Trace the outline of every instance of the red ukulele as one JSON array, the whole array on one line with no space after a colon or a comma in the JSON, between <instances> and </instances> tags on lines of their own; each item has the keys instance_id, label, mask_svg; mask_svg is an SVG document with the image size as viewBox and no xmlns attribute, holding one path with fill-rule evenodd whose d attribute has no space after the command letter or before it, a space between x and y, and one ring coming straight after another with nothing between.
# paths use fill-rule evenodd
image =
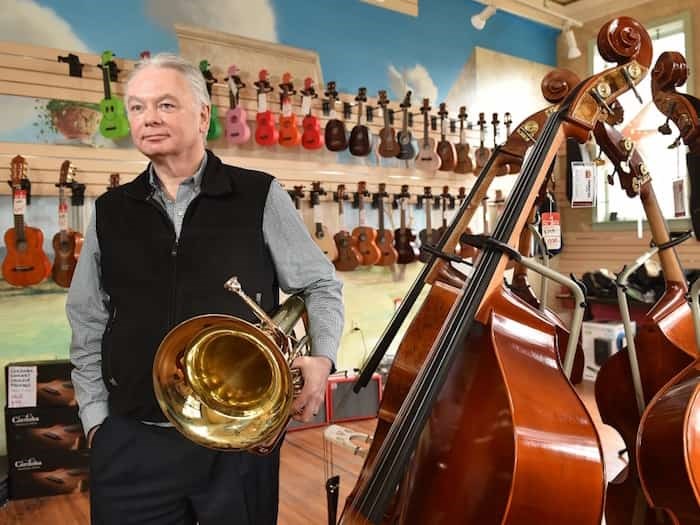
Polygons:
<instances>
[{"instance_id":1,"label":"red ukulele","mask_svg":"<svg viewBox=\"0 0 700 525\"><path fill-rule=\"evenodd\" d=\"M27 201L27 192L22 187L22 180L26 178L26 162L24 158L18 155L11 160L11 178L13 202L14 227L5 231L4 240L7 252L2 264L2 275L7 282L14 286L28 286L40 283L51 273L51 264L43 249L43 232L39 229L24 225L24 217Z\"/></svg>"},{"instance_id":2,"label":"red ukulele","mask_svg":"<svg viewBox=\"0 0 700 525\"><path fill-rule=\"evenodd\" d=\"M279 86L281 90L281 111L279 121L279 144L286 147L296 147L301 141L301 137L298 127L296 117L293 111L292 96L296 93L292 81L292 77L290 73L284 73L282 82Z\"/></svg>"},{"instance_id":3,"label":"red ukulele","mask_svg":"<svg viewBox=\"0 0 700 525\"><path fill-rule=\"evenodd\" d=\"M324 143L324 138L320 131L320 126L317 118L312 113L312 105L313 99L319 97L315 91L313 79L307 76L304 83L304 90L301 91L302 97L302 114L305 115L302 123L303 131L301 141L303 148L314 150L323 147Z\"/></svg>"},{"instance_id":4,"label":"red ukulele","mask_svg":"<svg viewBox=\"0 0 700 525\"><path fill-rule=\"evenodd\" d=\"M59 189L59 203L58 212L59 232L54 235L52 242L55 255L51 274L54 281L61 287L69 288L82 245L83 238L82 234L70 228L68 218L68 204L64 189L71 184L74 173L74 168L70 161L66 160L61 164L59 181L56 185Z\"/></svg>"},{"instance_id":5,"label":"red ukulele","mask_svg":"<svg viewBox=\"0 0 700 525\"><path fill-rule=\"evenodd\" d=\"M250 139L251 131L247 123L247 116L246 112L240 104L239 95L240 91L245 85L240 78L240 71L237 66L231 65L228 70L228 76L226 79L229 86L229 94L230 108L227 112L225 118L225 132L226 140L231 144L241 144L245 143Z\"/></svg>"},{"instance_id":6,"label":"red ukulele","mask_svg":"<svg viewBox=\"0 0 700 525\"><path fill-rule=\"evenodd\" d=\"M267 109L267 93L271 92L272 88L269 81L267 70L264 69L259 72L259 80L254 83L257 89L257 99L258 111L256 117L256 121L257 125L255 135L255 140L259 145L268 146L276 144L278 140L278 132L274 124L274 118L272 112Z\"/></svg>"}]
</instances>

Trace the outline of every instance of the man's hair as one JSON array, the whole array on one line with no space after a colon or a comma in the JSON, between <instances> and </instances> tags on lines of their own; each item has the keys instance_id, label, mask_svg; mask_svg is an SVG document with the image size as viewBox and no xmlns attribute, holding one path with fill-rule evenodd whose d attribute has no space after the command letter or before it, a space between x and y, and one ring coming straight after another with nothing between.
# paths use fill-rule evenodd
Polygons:
<instances>
[{"instance_id":1,"label":"man's hair","mask_svg":"<svg viewBox=\"0 0 700 525\"><path fill-rule=\"evenodd\" d=\"M171 53L159 53L149 57L143 58L136 63L134 68L128 76L125 89L128 94L128 86L133 77L142 69L149 67L172 69L181 73L187 80L191 88L196 101L201 104L211 106L211 100L208 93L205 80L200 70L182 57Z\"/></svg>"}]
</instances>

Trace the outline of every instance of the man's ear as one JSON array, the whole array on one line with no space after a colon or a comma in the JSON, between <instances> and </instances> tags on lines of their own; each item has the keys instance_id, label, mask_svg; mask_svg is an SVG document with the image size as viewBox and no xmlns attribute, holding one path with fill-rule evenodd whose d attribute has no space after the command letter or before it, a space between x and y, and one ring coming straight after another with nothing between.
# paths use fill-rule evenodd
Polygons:
<instances>
[{"instance_id":1,"label":"man's ear","mask_svg":"<svg viewBox=\"0 0 700 525\"><path fill-rule=\"evenodd\" d=\"M208 132L211 115L211 106L202 103L200 114L200 133L207 134Z\"/></svg>"}]
</instances>

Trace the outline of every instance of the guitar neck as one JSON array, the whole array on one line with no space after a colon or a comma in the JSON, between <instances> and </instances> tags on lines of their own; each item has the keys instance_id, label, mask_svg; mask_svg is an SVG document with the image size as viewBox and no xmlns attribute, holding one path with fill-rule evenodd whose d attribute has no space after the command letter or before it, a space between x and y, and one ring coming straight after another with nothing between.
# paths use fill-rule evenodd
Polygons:
<instances>
[{"instance_id":1,"label":"guitar neck","mask_svg":"<svg viewBox=\"0 0 700 525\"><path fill-rule=\"evenodd\" d=\"M360 126L362 121L363 102L361 101L359 102L358 103L358 109L357 126Z\"/></svg>"},{"instance_id":2,"label":"guitar neck","mask_svg":"<svg viewBox=\"0 0 700 525\"><path fill-rule=\"evenodd\" d=\"M378 231L383 233L384 229L384 200L383 196L379 195L377 204L378 208Z\"/></svg>"},{"instance_id":3,"label":"guitar neck","mask_svg":"<svg viewBox=\"0 0 700 525\"><path fill-rule=\"evenodd\" d=\"M14 214L14 225L16 240L19 242L24 242L26 239L25 235L25 231L24 214Z\"/></svg>"},{"instance_id":4,"label":"guitar neck","mask_svg":"<svg viewBox=\"0 0 700 525\"><path fill-rule=\"evenodd\" d=\"M432 198L426 200L425 208L426 212L426 231L429 233L433 232L432 231Z\"/></svg>"},{"instance_id":5,"label":"guitar neck","mask_svg":"<svg viewBox=\"0 0 700 525\"><path fill-rule=\"evenodd\" d=\"M111 99L111 90L109 72L109 64L103 64L102 67L103 80L103 84L105 99Z\"/></svg>"},{"instance_id":6,"label":"guitar neck","mask_svg":"<svg viewBox=\"0 0 700 525\"><path fill-rule=\"evenodd\" d=\"M389 111L387 106L383 106L382 109L384 122L384 126L386 129L390 129Z\"/></svg>"},{"instance_id":7,"label":"guitar neck","mask_svg":"<svg viewBox=\"0 0 700 525\"><path fill-rule=\"evenodd\" d=\"M402 198L402 201L400 207L401 208L400 215L400 230L403 232L407 231L406 230L406 203Z\"/></svg>"},{"instance_id":8,"label":"guitar neck","mask_svg":"<svg viewBox=\"0 0 700 525\"><path fill-rule=\"evenodd\" d=\"M423 141L424 147L427 147L429 143L429 123L430 117L429 112L425 112L424 115L424 121L423 125L424 129L424 136Z\"/></svg>"},{"instance_id":9,"label":"guitar neck","mask_svg":"<svg viewBox=\"0 0 700 525\"><path fill-rule=\"evenodd\" d=\"M403 108L403 114L402 131L405 135L407 133L408 127L408 112L407 108Z\"/></svg>"}]
</instances>

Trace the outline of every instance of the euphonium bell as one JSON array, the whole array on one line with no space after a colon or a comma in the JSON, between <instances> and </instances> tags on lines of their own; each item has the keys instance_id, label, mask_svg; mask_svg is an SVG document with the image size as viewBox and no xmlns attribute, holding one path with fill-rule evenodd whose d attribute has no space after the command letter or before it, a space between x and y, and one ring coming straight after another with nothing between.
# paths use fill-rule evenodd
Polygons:
<instances>
[{"instance_id":1,"label":"euphonium bell","mask_svg":"<svg viewBox=\"0 0 700 525\"><path fill-rule=\"evenodd\" d=\"M292 401L304 384L300 371L291 367L292 361L301 354L307 337L295 343L288 335L305 309L303 300L297 294L289 297L272 318L244 293L236 276L225 282L225 289L238 294L262 322L257 326L234 316L219 314L202 315L185 321L173 328L161 342L154 360L153 379L156 398L165 415L184 436L198 444L217 450L245 450L263 454L270 452L279 440L290 418Z\"/></svg>"}]
</instances>

